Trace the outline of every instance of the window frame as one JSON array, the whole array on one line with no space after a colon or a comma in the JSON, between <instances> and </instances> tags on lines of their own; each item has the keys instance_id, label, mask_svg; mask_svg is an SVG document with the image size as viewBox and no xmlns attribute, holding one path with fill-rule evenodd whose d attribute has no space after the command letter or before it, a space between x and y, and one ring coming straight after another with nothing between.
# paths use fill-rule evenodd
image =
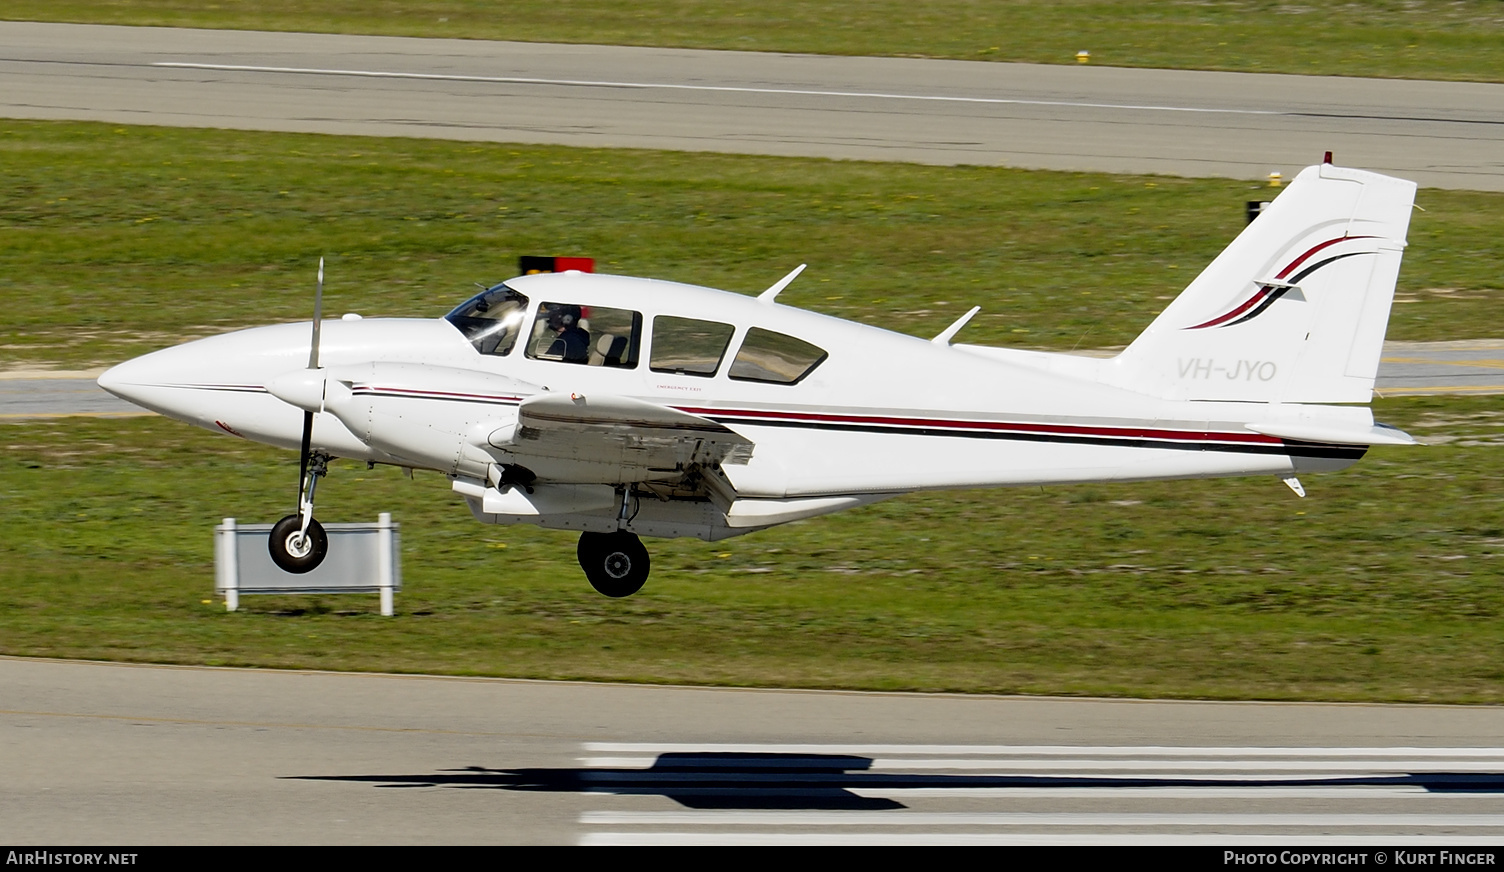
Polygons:
<instances>
[{"instance_id":1,"label":"window frame","mask_svg":"<svg viewBox=\"0 0 1504 872\"><path fill-rule=\"evenodd\" d=\"M735 381L786 386L792 386L800 383L829 359L830 353L825 349L791 334L755 326L749 326L743 335L736 354L726 372L727 378ZM798 376L788 381L734 374L737 364L748 344L753 338L754 333L760 333L792 340L819 352L819 356L809 362Z\"/></svg>"},{"instance_id":2,"label":"window frame","mask_svg":"<svg viewBox=\"0 0 1504 872\"><path fill-rule=\"evenodd\" d=\"M649 370L654 373L702 378L713 378L718 375L737 334L736 325L725 322L672 314L660 313L652 317L651 340L649 351ZM725 329L725 335L718 354L708 371L696 371L670 367L655 366L653 361L660 351L659 334L660 322L667 319L695 324L709 325Z\"/></svg>"}]
</instances>

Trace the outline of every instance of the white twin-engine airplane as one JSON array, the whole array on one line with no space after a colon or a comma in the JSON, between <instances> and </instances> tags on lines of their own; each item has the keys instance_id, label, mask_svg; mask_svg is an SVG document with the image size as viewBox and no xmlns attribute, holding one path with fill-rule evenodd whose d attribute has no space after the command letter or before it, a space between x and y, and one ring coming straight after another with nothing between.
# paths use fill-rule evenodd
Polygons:
<instances>
[{"instance_id":1,"label":"white twin-engine airplane","mask_svg":"<svg viewBox=\"0 0 1504 872\"><path fill-rule=\"evenodd\" d=\"M574 272L522 276L488 288L438 320L345 318L325 325L289 324L244 330L148 354L106 371L99 385L138 405L202 427L301 451L299 508L271 533L271 555L288 572L307 572L322 560L328 540L312 516L315 485L333 456L443 472L480 522L579 530L578 559L593 587L609 597L627 596L641 589L650 559L638 536L723 539L916 491L972 487L1258 475L1277 476L1302 496L1298 473L1344 469L1375 444L1413 444L1408 434L1374 422L1369 407L1416 187L1408 181L1333 165L1328 161L1303 171L1128 348L1110 360L951 343L976 308L930 341L780 305L775 300L799 269L756 297L668 282Z\"/></svg>"}]
</instances>

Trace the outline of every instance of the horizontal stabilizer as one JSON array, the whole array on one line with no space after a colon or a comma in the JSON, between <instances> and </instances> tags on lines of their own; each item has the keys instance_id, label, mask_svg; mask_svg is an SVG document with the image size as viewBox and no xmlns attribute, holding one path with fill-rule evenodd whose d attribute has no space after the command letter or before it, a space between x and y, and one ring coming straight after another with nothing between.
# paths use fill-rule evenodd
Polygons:
<instances>
[{"instance_id":1,"label":"horizontal stabilizer","mask_svg":"<svg viewBox=\"0 0 1504 872\"><path fill-rule=\"evenodd\" d=\"M1416 440L1408 434L1396 428L1380 424L1362 430L1303 423L1284 423L1262 424L1246 424L1247 429L1253 432L1282 439L1296 441L1350 445L1416 445Z\"/></svg>"}]
</instances>

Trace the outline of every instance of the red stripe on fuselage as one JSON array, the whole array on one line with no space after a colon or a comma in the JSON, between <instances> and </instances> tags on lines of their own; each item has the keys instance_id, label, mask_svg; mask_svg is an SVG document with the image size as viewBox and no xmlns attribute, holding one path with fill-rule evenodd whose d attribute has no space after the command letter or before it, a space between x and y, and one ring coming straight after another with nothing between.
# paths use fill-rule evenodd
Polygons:
<instances>
[{"instance_id":1,"label":"red stripe on fuselage","mask_svg":"<svg viewBox=\"0 0 1504 872\"><path fill-rule=\"evenodd\" d=\"M953 430L959 435L968 433L1031 434L1127 440L1131 439L1185 442L1210 442L1218 444L1276 446L1283 444L1285 440L1260 434L1168 429L1145 427L1123 427L993 421L888 415L867 415L685 406L669 406L685 413L755 425L760 421L795 424L908 428L918 430ZM517 402L523 398L461 393L360 386L356 389L410 398L449 399L470 401Z\"/></svg>"},{"instance_id":2,"label":"red stripe on fuselage","mask_svg":"<svg viewBox=\"0 0 1504 872\"><path fill-rule=\"evenodd\" d=\"M410 398L430 398L489 401L508 403L520 402L522 398L518 396L502 395L490 395L429 390L380 387L367 385L359 385L352 388L354 393L369 392L377 395L398 396Z\"/></svg>"},{"instance_id":3,"label":"red stripe on fuselage","mask_svg":"<svg viewBox=\"0 0 1504 872\"><path fill-rule=\"evenodd\" d=\"M1028 433L1125 439L1144 439L1276 445L1282 444L1283 440L1254 433L1220 433L1208 431L1183 431L1151 428L1086 426L1074 425L985 421L888 416L845 415L824 413L806 413L675 406L677 410L698 415L737 419L754 425L757 418L784 422L793 422L944 429L973 432Z\"/></svg>"}]
</instances>

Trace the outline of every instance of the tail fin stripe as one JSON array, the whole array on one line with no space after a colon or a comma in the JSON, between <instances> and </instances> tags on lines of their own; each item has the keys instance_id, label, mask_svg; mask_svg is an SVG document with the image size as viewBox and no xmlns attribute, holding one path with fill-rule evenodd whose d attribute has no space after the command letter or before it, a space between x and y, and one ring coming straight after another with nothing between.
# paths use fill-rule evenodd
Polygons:
<instances>
[{"instance_id":1,"label":"tail fin stripe","mask_svg":"<svg viewBox=\"0 0 1504 872\"><path fill-rule=\"evenodd\" d=\"M1376 251L1370 252L1354 252L1338 255L1311 266L1296 275L1287 286L1279 287L1252 312L1224 326L1233 326L1250 321L1265 311L1276 301L1297 285L1300 281L1323 267L1340 260L1350 257L1362 255L1377 255Z\"/></svg>"},{"instance_id":2,"label":"tail fin stripe","mask_svg":"<svg viewBox=\"0 0 1504 872\"><path fill-rule=\"evenodd\" d=\"M1376 254L1376 251L1359 251L1337 255L1307 267L1289 280L1286 286L1275 287L1263 283L1254 295L1230 311L1210 320L1184 329L1194 330L1220 326L1232 326L1250 321L1260 314L1302 280L1319 269L1344 258L1366 254ZM1317 251L1338 242L1348 239L1362 239L1377 238L1370 236L1344 237L1328 241L1309 250L1277 275L1278 280L1284 281L1289 272Z\"/></svg>"},{"instance_id":3,"label":"tail fin stripe","mask_svg":"<svg viewBox=\"0 0 1504 872\"><path fill-rule=\"evenodd\" d=\"M1340 254L1315 264L1297 274L1290 281L1291 286L1297 285L1300 281L1322 268L1335 262L1349 257L1367 255L1371 256L1379 254L1377 250L1370 251L1359 251Z\"/></svg>"},{"instance_id":4,"label":"tail fin stripe","mask_svg":"<svg viewBox=\"0 0 1504 872\"><path fill-rule=\"evenodd\" d=\"M1303 254L1284 268L1276 277L1282 280L1291 272L1300 266L1300 264L1319 251L1337 243L1350 239L1369 239L1377 237L1366 236L1345 236L1332 239L1315 246Z\"/></svg>"},{"instance_id":5,"label":"tail fin stripe","mask_svg":"<svg viewBox=\"0 0 1504 872\"><path fill-rule=\"evenodd\" d=\"M1287 286L1274 289L1261 304L1251 312L1225 326L1232 326L1244 323L1257 317L1265 311L1275 302L1284 296L1292 288Z\"/></svg>"},{"instance_id":6,"label":"tail fin stripe","mask_svg":"<svg viewBox=\"0 0 1504 872\"><path fill-rule=\"evenodd\" d=\"M1266 285L1261 285L1258 291L1251 297L1230 311L1207 321L1184 329L1196 330L1223 325L1254 307L1260 306L1253 314L1232 323L1240 323L1260 313L1280 295L1266 300L1272 289ZM1372 238L1370 237L1350 237L1344 236L1327 240L1312 247L1295 259L1276 275L1276 279L1282 281L1301 264L1319 251L1350 238ZM1309 270L1301 276L1309 274Z\"/></svg>"},{"instance_id":7,"label":"tail fin stripe","mask_svg":"<svg viewBox=\"0 0 1504 872\"><path fill-rule=\"evenodd\" d=\"M1221 325L1238 316L1257 304L1270 294L1271 288L1267 286L1263 286L1251 297L1231 311L1200 324L1185 328L1191 330L1197 330Z\"/></svg>"}]
</instances>

